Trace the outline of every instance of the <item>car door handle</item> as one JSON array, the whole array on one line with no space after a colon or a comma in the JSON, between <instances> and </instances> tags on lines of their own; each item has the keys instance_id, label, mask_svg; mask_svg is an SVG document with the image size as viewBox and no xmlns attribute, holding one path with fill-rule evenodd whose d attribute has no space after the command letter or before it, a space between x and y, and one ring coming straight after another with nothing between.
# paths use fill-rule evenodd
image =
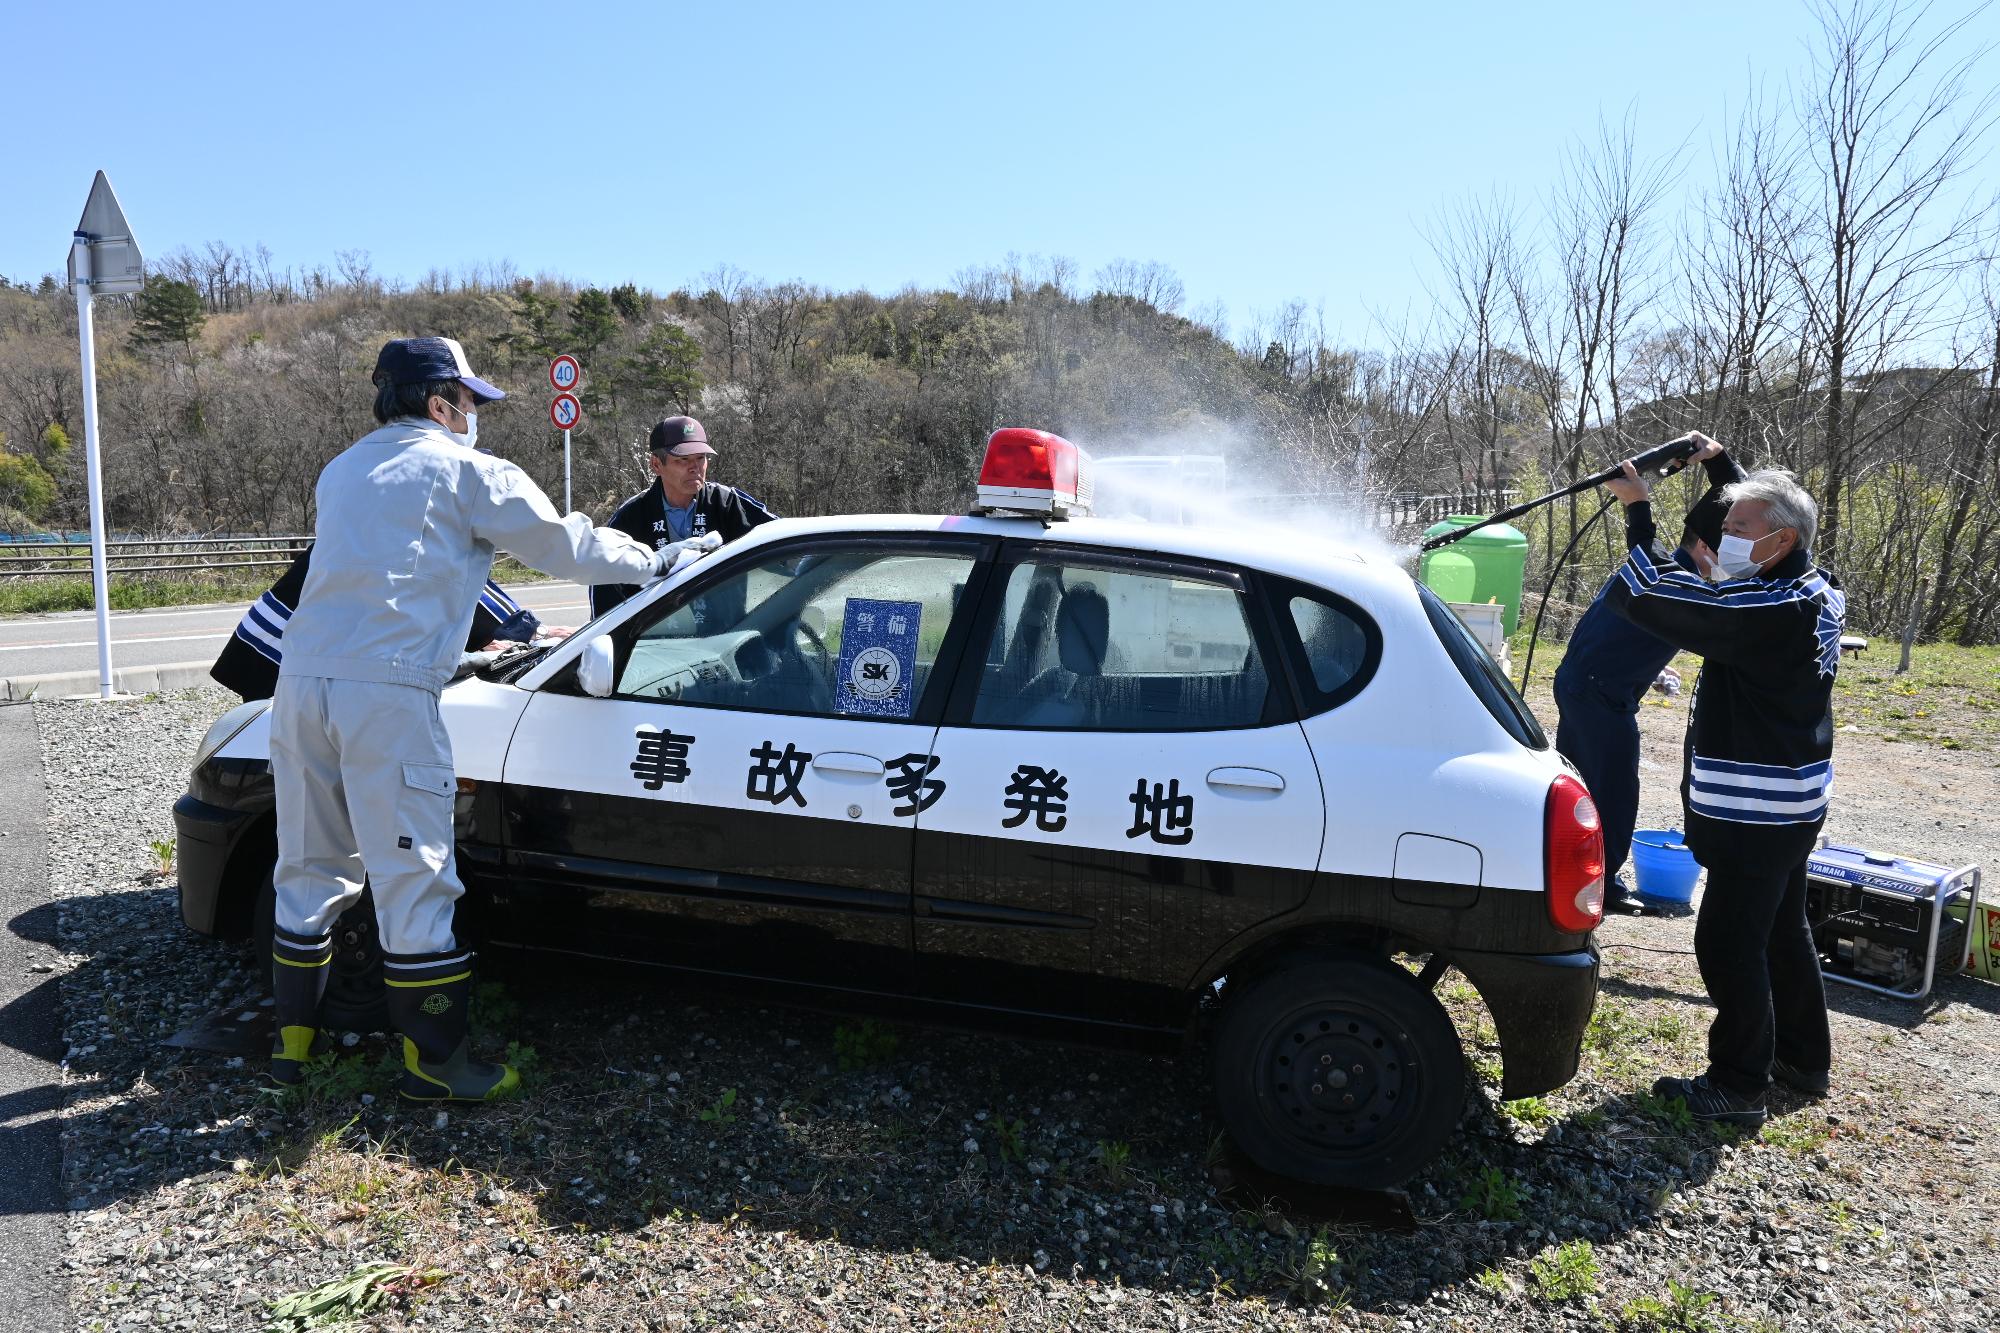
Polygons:
<instances>
[{"instance_id":1,"label":"car door handle","mask_svg":"<svg viewBox=\"0 0 2000 1333\"><path fill-rule=\"evenodd\" d=\"M817 771L850 774L873 777L882 776L885 772L884 762L873 756L852 752L821 752L812 759L812 767Z\"/></svg>"},{"instance_id":2,"label":"car door handle","mask_svg":"<svg viewBox=\"0 0 2000 1333\"><path fill-rule=\"evenodd\" d=\"M1246 767L1220 767L1209 771L1207 781L1212 788L1277 793L1284 791L1286 786L1285 780L1281 775L1262 769Z\"/></svg>"}]
</instances>

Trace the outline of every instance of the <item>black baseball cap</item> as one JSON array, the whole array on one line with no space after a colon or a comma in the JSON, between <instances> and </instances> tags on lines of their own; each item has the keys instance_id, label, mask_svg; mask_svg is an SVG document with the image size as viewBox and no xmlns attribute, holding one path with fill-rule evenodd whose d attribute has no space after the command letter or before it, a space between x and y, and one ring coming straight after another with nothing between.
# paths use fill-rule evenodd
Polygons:
<instances>
[{"instance_id":1,"label":"black baseball cap","mask_svg":"<svg viewBox=\"0 0 2000 1333\"><path fill-rule=\"evenodd\" d=\"M456 379L465 385L478 403L497 401L506 398L505 392L473 374L462 346L457 340L442 336L392 340L384 345L378 355L372 381L379 385L386 378L391 385L399 386Z\"/></svg>"},{"instance_id":2,"label":"black baseball cap","mask_svg":"<svg viewBox=\"0 0 2000 1333\"><path fill-rule=\"evenodd\" d=\"M681 457L700 454L713 455L716 451L708 444L705 431L700 422L691 416L678 415L668 417L655 424L650 433L648 447L650 451L668 456Z\"/></svg>"}]
</instances>

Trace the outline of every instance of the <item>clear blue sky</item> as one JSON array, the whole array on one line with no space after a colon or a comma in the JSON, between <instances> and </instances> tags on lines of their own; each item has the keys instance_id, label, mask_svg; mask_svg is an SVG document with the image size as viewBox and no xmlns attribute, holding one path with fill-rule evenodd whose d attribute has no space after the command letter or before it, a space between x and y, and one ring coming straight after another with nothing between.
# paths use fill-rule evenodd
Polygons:
<instances>
[{"instance_id":1,"label":"clear blue sky","mask_svg":"<svg viewBox=\"0 0 2000 1333\"><path fill-rule=\"evenodd\" d=\"M1687 145L1690 179L1703 178L1727 112L1756 78L1775 86L1804 64L1813 22L1802 0L1524 0L1520 3L1307 3L715 4L68 4L15 0L0 15L12 136L0 151L0 272L17 280L59 270L95 168L107 170L149 255L213 239L270 246L279 265L330 264L337 250L366 250L379 273L407 278L490 260L603 285L629 280L666 291L726 262L765 280L799 279L837 289L945 285L956 270L1016 253L1069 256L1085 277L1114 257L1163 261L1182 275L1191 308L1221 300L1235 324L1291 298L1320 303L1347 342L1371 342L1370 314L1424 306L1425 226L1451 200L1500 188L1529 203L1549 188L1566 143L1632 111L1648 151ZM1980 39L2000 39L2000 12L1976 20Z\"/></svg>"}]
</instances>

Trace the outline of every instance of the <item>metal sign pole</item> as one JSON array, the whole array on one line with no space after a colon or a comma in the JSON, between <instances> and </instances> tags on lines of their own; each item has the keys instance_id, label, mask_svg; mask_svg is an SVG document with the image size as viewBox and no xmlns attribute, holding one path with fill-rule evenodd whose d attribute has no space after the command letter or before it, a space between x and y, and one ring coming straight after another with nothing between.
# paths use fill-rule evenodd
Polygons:
<instances>
[{"instance_id":1,"label":"metal sign pole","mask_svg":"<svg viewBox=\"0 0 2000 1333\"><path fill-rule=\"evenodd\" d=\"M74 237L72 255L81 352L82 394L85 429L92 572L98 646L100 699L110 699L113 693L113 673L108 618L108 581L105 543L97 398L96 394L90 236L80 231Z\"/></svg>"},{"instance_id":2,"label":"metal sign pole","mask_svg":"<svg viewBox=\"0 0 2000 1333\"><path fill-rule=\"evenodd\" d=\"M566 427L563 432L564 444L565 503L564 508L565 513L574 512L571 497L571 432Z\"/></svg>"}]
</instances>

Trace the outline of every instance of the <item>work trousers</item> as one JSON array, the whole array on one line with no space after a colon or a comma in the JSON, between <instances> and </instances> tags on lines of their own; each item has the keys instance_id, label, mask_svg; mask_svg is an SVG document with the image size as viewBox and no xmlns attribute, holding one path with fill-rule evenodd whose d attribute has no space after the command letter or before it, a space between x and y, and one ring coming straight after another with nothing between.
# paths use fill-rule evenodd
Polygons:
<instances>
[{"instance_id":1,"label":"work trousers","mask_svg":"<svg viewBox=\"0 0 2000 1333\"><path fill-rule=\"evenodd\" d=\"M318 940L361 895L364 874L372 888L382 948L392 954L435 954L454 949L453 906L464 890L455 868L453 814L456 784L451 747L435 694L419 687L284 674L280 676L272 706L271 749L279 842L274 880L277 927L303 939Z\"/></svg>"},{"instance_id":2,"label":"work trousers","mask_svg":"<svg viewBox=\"0 0 2000 1333\"><path fill-rule=\"evenodd\" d=\"M1588 679L1573 684L1559 676L1555 694L1559 715L1555 748L1577 768L1596 805L1603 829L1607 896L1615 896L1611 881L1626 862L1636 821L1640 790L1638 774L1640 736L1634 704L1606 693Z\"/></svg>"},{"instance_id":3,"label":"work trousers","mask_svg":"<svg viewBox=\"0 0 2000 1333\"><path fill-rule=\"evenodd\" d=\"M1716 1012L1708 1039L1710 1081L1752 1097L1769 1086L1774 1056L1806 1072L1830 1069L1831 1045L1824 985L1806 914L1806 865L1821 823L1766 825L1717 820L1689 811L1685 840L1707 875L1695 933L1695 946L1700 972Z\"/></svg>"}]
</instances>

